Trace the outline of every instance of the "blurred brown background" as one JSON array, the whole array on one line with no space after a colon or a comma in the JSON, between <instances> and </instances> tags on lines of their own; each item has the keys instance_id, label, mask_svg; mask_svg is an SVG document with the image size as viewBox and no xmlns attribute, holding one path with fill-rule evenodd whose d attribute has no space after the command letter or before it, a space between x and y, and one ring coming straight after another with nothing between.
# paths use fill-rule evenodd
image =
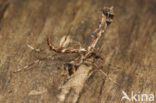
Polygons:
<instances>
[{"instance_id":1,"label":"blurred brown background","mask_svg":"<svg viewBox=\"0 0 156 103\"><path fill-rule=\"evenodd\" d=\"M145 93L151 93L156 94L156 28L156 1L154 0L0 0L0 103L59 103L59 99L57 98L61 91L60 86L68 79L62 75L63 68L61 64L62 62L72 60L76 55L64 55L60 54L55 60L46 60L32 66L30 70L22 71L18 73L13 73L13 72L34 61L39 57L43 57L55 54L51 51L47 45L46 39L49 35L52 39L52 41L55 45L59 45L61 37L69 33L73 41L80 42L84 48L88 45L91 39L92 32L97 28L101 18L101 14L100 10L105 6L114 6L115 17L113 22L98 43L97 48L100 54L104 57L104 61L100 61L95 64L104 66L102 70L108 74L112 79L120 84L120 86L116 85L95 68L93 67L90 74L84 83L82 88L78 94L74 91L76 87L70 88L63 102L67 103L129 103L125 100L121 101L122 96L122 90L126 91L130 96L131 91ZM36 48L42 49L40 53L34 51L27 47L28 44Z\"/></svg>"}]
</instances>

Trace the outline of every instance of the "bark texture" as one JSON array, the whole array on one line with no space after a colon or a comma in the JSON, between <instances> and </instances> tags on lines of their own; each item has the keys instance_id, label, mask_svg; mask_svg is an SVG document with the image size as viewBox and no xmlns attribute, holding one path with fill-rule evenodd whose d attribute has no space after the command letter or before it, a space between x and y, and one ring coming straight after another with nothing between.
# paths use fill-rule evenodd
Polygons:
<instances>
[{"instance_id":1,"label":"bark texture","mask_svg":"<svg viewBox=\"0 0 156 103\"><path fill-rule=\"evenodd\" d=\"M0 103L129 103L128 99L121 101L123 89L129 96L133 90L134 93L149 93L156 94L156 28L156 14L156 0L0 0ZM87 47L91 41L94 30L97 28L101 19L101 14L100 10L105 6L114 6L115 17L113 22L109 27L96 46L98 53L105 59L102 61L96 59L95 64L101 67L103 71L107 73L110 78L120 84L119 86L114 83L105 76L96 68L90 64L88 65L81 65L75 73L71 77L61 75L68 73L63 68L63 63L74 59L79 55L73 54L60 54L53 60L47 59L37 64L32 65L30 69L15 73L13 72L31 63L38 58L46 57L54 54L54 52L49 50L46 39L49 35L52 39L53 44L59 46L61 38L69 33L72 40L70 44L71 47L77 47L77 43L83 47ZM39 48L41 52L36 52L27 47L27 43L35 48Z\"/></svg>"}]
</instances>

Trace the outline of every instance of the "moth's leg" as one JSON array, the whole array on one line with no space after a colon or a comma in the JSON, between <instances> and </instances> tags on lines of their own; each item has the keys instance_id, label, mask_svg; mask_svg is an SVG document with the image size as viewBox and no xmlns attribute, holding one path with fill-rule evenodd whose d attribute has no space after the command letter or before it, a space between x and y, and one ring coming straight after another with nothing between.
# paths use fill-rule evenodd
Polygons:
<instances>
[{"instance_id":1,"label":"moth's leg","mask_svg":"<svg viewBox=\"0 0 156 103\"><path fill-rule=\"evenodd\" d=\"M45 60L50 59L52 59L53 60L55 56L56 58L57 54L54 54L54 55L41 58L39 58L31 63L25 66L20 69L19 69L13 73L15 73L20 72L24 70L30 70L31 69L31 65L32 67L33 65Z\"/></svg>"},{"instance_id":2,"label":"moth's leg","mask_svg":"<svg viewBox=\"0 0 156 103\"><path fill-rule=\"evenodd\" d=\"M101 69L102 68L98 66L93 62L95 61L85 60L89 62L99 70L97 71L99 71L111 81L115 84L119 86L121 85L115 81L110 77L109 77L107 73L106 73Z\"/></svg>"},{"instance_id":3,"label":"moth's leg","mask_svg":"<svg viewBox=\"0 0 156 103\"><path fill-rule=\"evenodd\" d=\"M37 52L40 52L42 50L38 49L37 49L32 46L28 44L27 45L28 47L33 50Z\"/></svg>"},{"instance_id":4,"label":"moth's leg","mask_svg":"<svg viewBox=\"0 0 156 103\"><path fill-rule=\"evenodd\" d=\"M67 65L69 77L70 75L71 77L72 73L73 75L76 70L75 66L71 64L69 64Z\"/></svg>"},{"instance_id":5,"label":"moth's leg","mask_svg":"<svg viewBox=\"0 0 156 103\"><path fill-rule=\"evenodd\" d=\"M75 72L82 63L80 59L82 58L80 56L78 57L73 60L69 62L64 64L67 68L68 72L70 76Z\"/></svg>"},{"instance_id":6,"label":"moth's leg","mask_svg":"<svg viewBox=\"0 0 156 103\"><path fill-rule=\"evenodd\" d=\"M64 64L65 68L68 72L70 76L74 73L83 62L81 62L82 60L81 61L81 56L78 56L78 57L71 61Z\"/></svg>"}]
</instances>

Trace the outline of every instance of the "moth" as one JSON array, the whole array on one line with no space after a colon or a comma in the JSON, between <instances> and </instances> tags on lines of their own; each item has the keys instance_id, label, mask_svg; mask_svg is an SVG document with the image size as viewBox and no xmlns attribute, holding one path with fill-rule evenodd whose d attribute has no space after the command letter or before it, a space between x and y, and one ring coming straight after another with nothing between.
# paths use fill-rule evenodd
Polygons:
<instances>
[{"instance_id":1,"label":"moth","mask_svg":"<svg viewBox=\"0 0 156 103\"><path fill-rule=\"evenodd\" d=\"M90 45L86 48L73 49L71 48L58 47L54 46L55 45L51 42L50 37L48 37L47 42L51 50L57 53L63 53L61 54L72 53L78 53L79 55L78 57L68 63L64 64L68 67L69 75L71 75L77 70L79 66L89 59L93 57L95 59L103 59L98 55L97 55L95 51L96 51L96 47L95 49L97 43L101 37L102 35L106 30L108 26L112 23L114 16L113 7L110 8L106 7L104 8L103 8L102 12L102 16L101 21L99 26L95 31L95 35L90 43Z\"/></svg>"},{"instance_id":2,"label":"moth","mask_svg":"<svg viewBox=\"0 0 156 103\"><path fill-rule=\"evenodd\" d=\"M85 48L79 47L81 48L77 49L69 47L65 47L66 42L68 45L68 40L69 36L68 36L69 34L63 38L62 38L60 43L60 47L56 47L51 41L49 36L47 39L47 43L50 49L51 50L55 52L56 54L53 55L48 57L42 58L40 58L36 60L28 65L24 66L24 68L22 69L17 70L16 72L20 72L21 70L28 69L29 67L46 59L53 58L59 54L61 54L76 53L80 55L74 59L73 60L69 62L64 64L64 68L65 66L68 70L68 73L70 77L78 68L81 64L88 64L89 61L91 63L89 64L96 66L98 68L94 63L94 59L98 59L103 60L103 58L99 55L97 53L96 46L99 40L102 36L106 30L109 25L113 22L114 14L113 7L104 7L102 10L102 14L101 21L97 29L94 31L95 35L92 39L89 45ZM27 45L29 48L37 52L40 52L40 49L36 49L30 45ZM108 75L100 69L99 69L104 75L108 77ZM108 78L112 81L117 84L117 83L110 78Z\"/></svg>"}]
</instances>

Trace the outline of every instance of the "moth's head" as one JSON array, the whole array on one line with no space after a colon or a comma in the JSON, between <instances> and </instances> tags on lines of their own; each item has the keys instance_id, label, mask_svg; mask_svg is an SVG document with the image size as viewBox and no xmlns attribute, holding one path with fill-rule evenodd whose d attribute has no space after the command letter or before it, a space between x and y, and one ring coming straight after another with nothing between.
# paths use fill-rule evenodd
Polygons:
<instances>
[{"instance_id":1,"label":"moth's head","mask_svg":"<svg viewBox=\"0 0 156 103\"><path fill-rule=\"evenodd\" d=\"M103 15L106 16L106 21L107 25L111 24L112 20L113 22L114 14L113 7L108 8L110 7L104 7L102 11Z\"/></svg>"}]
</instances>

